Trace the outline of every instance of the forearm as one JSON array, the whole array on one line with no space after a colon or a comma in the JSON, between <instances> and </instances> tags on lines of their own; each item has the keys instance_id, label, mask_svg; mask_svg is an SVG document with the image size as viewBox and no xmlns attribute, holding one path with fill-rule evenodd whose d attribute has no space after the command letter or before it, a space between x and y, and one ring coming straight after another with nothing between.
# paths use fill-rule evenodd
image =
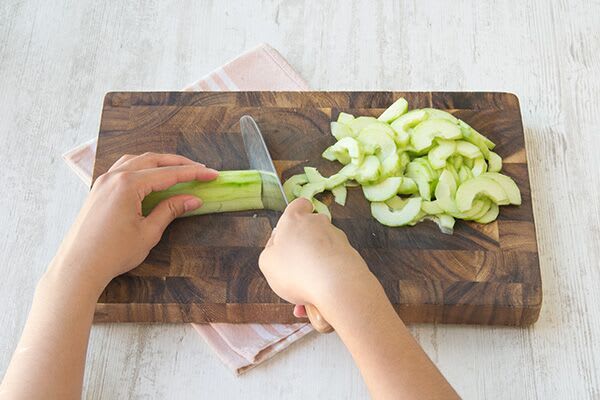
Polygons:
<instances>
[{"instance_id":1,"label":"forearm","mask_svg":"<svg viewBox=\"0 0 600 400\"><path fill-rule=\"evenodd\" d=\"M73 399L81 397L83 376L87 346L96 302L100 292L100 288L83 279L63 273L62 266L57 266L56 262L43 276L37 287L30 313L21 338L0 388L0 398L21 399Z\"/></svg>"},{"instance_id":2,"label":"forearm","mask_svg":"<svg viewBox=\"0 0 600 400\"><path fill-rule=\"evenodd\" d=\"M447 399L459 397L414 339L391 305L379 283L372 275L367 282L362 282L353 289L351 293L336 302L330 301L331 306L324 306L322 311L346 345L356 362L374 399L419 399L423 398L434 399Z\"/></svg>"}]
</instances>

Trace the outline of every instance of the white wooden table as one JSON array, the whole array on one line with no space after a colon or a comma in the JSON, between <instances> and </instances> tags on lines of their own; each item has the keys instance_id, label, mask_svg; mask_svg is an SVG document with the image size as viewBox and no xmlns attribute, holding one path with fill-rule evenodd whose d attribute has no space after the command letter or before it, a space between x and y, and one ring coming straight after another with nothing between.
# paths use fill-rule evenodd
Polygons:
<instances>
[{"instance_id":1,"label":"white wooden table","mask_svg":"<svg viewBox=\"0 0 600 400\"><path fill-rule=\"evenodd\" d=\"M509 90L520 97L525 128L544 288L544 302L539 323L527 329L453 326L412 326L414 335L453 385L467 399L523 398L566 399L600 398L600 54L600 3L596 1L507 1L492 5L488 2L358 1L188 1L2 1L0 5L0 269L0 372L4 372L24 324L36 282L52 256L87 193L85 187L63 163L60 154L96 134L104 92L111 90L176 90L257 43L268 41L317 89L346 90ZM312 336L242 377L234 377L189 326L96 325L88 356L85 391L88 398L228 398L261 399L317 398L365 398L368 394L354 363L336 335Z\"/></svg>"}]
</instances>

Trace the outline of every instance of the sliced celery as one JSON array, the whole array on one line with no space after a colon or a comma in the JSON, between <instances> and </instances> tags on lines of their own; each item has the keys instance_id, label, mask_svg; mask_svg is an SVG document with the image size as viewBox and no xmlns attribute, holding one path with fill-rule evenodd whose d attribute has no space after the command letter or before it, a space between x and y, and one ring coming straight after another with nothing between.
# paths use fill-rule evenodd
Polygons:
<instances>
[{"instance_id":1,"label":"sliced celery","mask_svg":"<svg viewBox=\"0 0 600 400\"><path fill-rule=\"evenodd\" d=\"M472 203L476 196L485 196L489 198L499 205L505 205L510 203L509 199L506 193L502 188L502 186L495 181L489 178L483 176L479 176L465 182L460 185L456 193L456 203L458 210L463 212L471 209Z\"/></svg>"},{"instance_id":2,"label":"sliced celery","mask_svg":"<svg viewBox=\"0 0 600 400\"><path fill-rule=\"evenodd\" d=\"M390 177L376 184L370 185L363 185L362 189L365 196L369 201L376 201L381 202L389 199L396 195L400 186L402 182L402 177Z\"/></svg>"},{"instance_id":3,"label":"sliced celery","mask_svg":"<svg viewBox=\"0 0 600 400\"><path fill-rule=\"evenodd\" d=\"M408 103L403 97L397 100L382 113L378 118L378 120L389 123L395 120L399 117L407 112L408 107Z\"/></svg>"},{"instance_id":4,"label":"sliced celery","mask_svg":"<svg viewBox=\"0 0 600 400\"><path fill-rule=\"evenodd\" d=\"M338 161L345 165L338 173L327 178L322 176L315 168L307 167L303 175L286 183L285 191L288 198L303 196L311 199L320 212L329 213L327 206L314 199L315 194L331 189L337 204L346 204L347 187L361 186L366 198L371 201L372 214L379 221L390 226L413 225L425 219L433 220L444 233L451 233L456 218L487 223L497 218L500 205L521 203L519 188L511 178L499 173L502 168L502 158L492 150L495 144L466 123L445 111L432 108L426 108L407 111L408 105L404 99L399 99L389 107L377 118L340 113L336 122L331 122L331 132L338 141L323 152L323 157L331 161ZM412 195L408 200L395 194ZM418 209L412 209L418 201L420 205Z\"/></svg>"},{"instance_id":5,"label":"sliced celery","mask_svg":"<svg viewBox=\"0 0 600 400\"><path fill-rule=\"evenodd\" d=\"M334 196L334 201L339 204L343 206L345 205L347 196L347 190L346 185L342 184L331 189L331 191Z\"/></svg>"},{"instance_id":6,"label":"sliced celery","mask_svg":"<svg viewBox=\"0 0 600 400\"><path fill-rule=\"evenodd\" d=\"M371 211L374 218L384 225L394 227L408 225L420 213L422 198L416 197L414 198L410 198L402 208L402 209L396 211L391 209L385 202L371 202Z\"/></svg>"},{"instance_id":7,"label":"sliced celery","mask_svg":"<svg viewBox=\"0 0 600 400\"><path fill-rule=\"evenodd\" d=\"M284 192L289 203L296 198L295 193L297 193L301 185L308 183L308 178L306 174L299 174L291 177L287 179L283 185Z\"/></svg>"},{"instance_id":8,"label":"sliced celery","mask_svg":"<svg viewBox=\"0 0 600 400\"><path fill-rule=\"evenodd\" d=\"M502 168L502 158L496 153L490 150L488 159L489 165L488 171L491 172L499 172Z\"/></svg>"},{"instance_id":9,"label":"sliced celery","mask_svg":"<svg viewBox=\"0 0 600 400\"><path fill-rule=\"evenodd\" d=\"M335 122L331 122L331 131L333 136L338 140L339 140L345 137L351 137L355 136L352 130L346 125L333 121Z\"/></svg>"},{"instance_id":10,"label":"sliced celery","mask_svg":"<svg viewBox=\"0 0 600 400\"><path fill-rule=\"evenodd\" d=\"M346 125L353 121L356 118L351 114L343 112L341 112L339 113L337 122L341 124L345 124Z\"/></svg>"},{"instance_id":11,"label":"sliced celery","mask_svg":"<svg viewBox=\"0 0 600 400\"><path fill-rule=\"evenodd\" d=\"M325 215L331 220L331 214L327 206L319 200L313 198L311 199L310 199L313 205L314 211L318 212L317 213Z\"/></svg>"}]
</instances>

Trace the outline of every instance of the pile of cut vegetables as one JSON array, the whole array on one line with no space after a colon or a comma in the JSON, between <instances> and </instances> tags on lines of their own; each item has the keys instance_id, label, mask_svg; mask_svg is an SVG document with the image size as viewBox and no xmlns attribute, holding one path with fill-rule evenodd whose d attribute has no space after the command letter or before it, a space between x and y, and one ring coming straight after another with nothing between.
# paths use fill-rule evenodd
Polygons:
<instances>
[{"instance_id":1,"label":"pile of cut vegetables","mask_svg":"<svg viewBox=\"0 0 600 400\"><path fill-rule=\"evenodd\" d=\"M444 111L431 108L408 110L408 102L401 97L377 118L366 116L354 116L343 112L339 114L337 121L331 122L331 132L337 141L321 153L325 159L339 162L342 166L336 174L325 178L315 167L304 167L304 173L290 177L283 185L288 202L298 197L305 197L311 201L316 212L332 217L327 206L315 197L326 191L331 191L335 202L343 206L346 202L348 188L359 187L370 204L372 216L382 224L393 227L412 225L424 220L433 220L444 233L452 233L456 219L471 220L484 224L494 221L499 213L499 205L521 205L521 194L511 177L501 174L502 158L493 151L495 144L463 121ZM261 174L258 170L242 171L221 171L219 177L213 181L180 183L166 190L152 193L145 198L142 204L142 211L145 216L161 201L172 196L182 194L195 195L203 200L203 206L187 215L194 215L258 209L264 209Z\"/></svg>"},{"instance_id":2,"label":"pile of cut vegetables","mask_svg":"<svg viewBox=\"0 0 600 400\"><path fill-rule=\"evenodd\" d=\"M366 116L355 116L342 112L331 125L331 133L338 140L321 154L325 159L340 162L344 166L334 175L325 178L314 167L304 167L304 173L290 177L283 185L288 200L303 196L312 202L316 211L331 217L328 207L314 196L330 190L336 203L345 205L348 187L361 187L365 198L370 202L372 216L382 224L394 227L412 225L424 220L435 221L443 233L452 233L455 219L471 220L485 224L493 221L498 217L500 205L521 205L520 191L512 179L500 173L503 159L493 151L495 144L463 121L444 111L431 108L408 110L408 102L401 97L377 118Z\"/></svg>"}]
</instances>

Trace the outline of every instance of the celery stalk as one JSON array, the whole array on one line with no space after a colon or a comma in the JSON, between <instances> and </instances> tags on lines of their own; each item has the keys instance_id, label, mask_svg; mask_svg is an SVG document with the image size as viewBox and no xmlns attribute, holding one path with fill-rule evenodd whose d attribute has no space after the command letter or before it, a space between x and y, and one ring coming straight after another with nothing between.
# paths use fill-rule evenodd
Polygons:
<instances>
[{"instance_id":1,"label":"celery stalk","mask_svg":"<svg viewBox=\"0 0 600 400\"><path fill-rule=\"evenodd\" d=\"M195 181L176 184L168 189L162 191L150 193L142 202L142 209L143 215L148 215L157 204L170 197L177 195L192 195L202 199L203 205L198 209L184 215L186 216L246 210L265 209L261 198L262 192L262 180L259 172L252 170L245 170L241 171L221 171L219 175L215 180L206 182Z\"/></svg>"}]
</instances>

